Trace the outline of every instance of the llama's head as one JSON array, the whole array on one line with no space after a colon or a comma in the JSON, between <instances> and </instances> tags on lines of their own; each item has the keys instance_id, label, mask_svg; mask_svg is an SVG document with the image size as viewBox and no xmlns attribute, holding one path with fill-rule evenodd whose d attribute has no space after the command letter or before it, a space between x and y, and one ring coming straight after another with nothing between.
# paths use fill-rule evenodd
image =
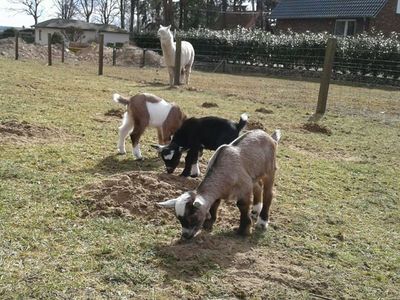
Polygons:
<instances>
[{"instance_id":1,"label":"llama's head","mask_svg":"<svg viewBox=\"0 0 400 300\"><path fill-rule=\"evenodd\" d=\"M168 40L173 39L173 36L170 30L171 26L171 25L165 27L161 25L157 33L161 40Z\"/></svg>"},{"instance_id":2,"label":"llama's head","mask_svg":"<svg viewBox=\"0 0 400 300\"><path fill-rule=\"evenodd\" d=\"M172 142L170 144L165 146L161 145L150 145L155 149L156 149L159 154L164 162L166 167L167 173L171 174L175 170L179 163L183 152L183 148L179 146Z\"/></svg>"},{"instance_id":3,"label":"llama's head","mask_svg":"<svg viewBox=\"0 0 400 300\"><path fill-rule=\"evenodd\" d=\"M191 192L186 192L179 197L161 202L157 204L162 207L175 209L175 214L177 218L180 222L182 226L182 233L181 237L184 239L190 239L197 235L200 231L206 219L211 217L204 200L200 195L197 195L195 191L189 191Z\"/></svg>"}]
</instances>

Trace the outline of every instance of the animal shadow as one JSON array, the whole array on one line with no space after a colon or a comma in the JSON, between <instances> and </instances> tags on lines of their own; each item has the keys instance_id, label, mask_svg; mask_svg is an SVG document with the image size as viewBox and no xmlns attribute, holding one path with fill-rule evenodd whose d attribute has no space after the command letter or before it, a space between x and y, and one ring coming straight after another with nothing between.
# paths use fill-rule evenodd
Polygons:
<instances>
[{"instance_id":1,"label":"animal shadow","mask_svg":"<svg viewBox=\"0 0 400 300\"><path fill-rule=\"evenodd\" d=\"M236 264L234 260L236 255L245 255L255 247L259 242L260 238L264 237L263 233L259 231L254 231L250 237L240 237L231 229L227 229L217 233L211 233L203 232L192 240L186 241L175 241L168 245L160 245L156 246L156 252L161 262L161 268L165 269L166 273L170 279L178 279L184 281L190 281L195 278L200 276L210 270L221 270L231 267Z\"/></svg>"},{"instance_id":2,"label":"animal shadow","mask_svg":"<svg viewBox=\"0 0 400 300\"><path fill-rule=\"evenodd\" d=\"M131 158L129 160L126 155L124 156L118 154L114 154L106 157L101 160L92 168L86 170L87 172L92 173L99 173L105 175L109 175L131 171L153 171L161 168L163 162L158 158L147 158L143 160L135 160Z\"/></svg>"}]
</instances>

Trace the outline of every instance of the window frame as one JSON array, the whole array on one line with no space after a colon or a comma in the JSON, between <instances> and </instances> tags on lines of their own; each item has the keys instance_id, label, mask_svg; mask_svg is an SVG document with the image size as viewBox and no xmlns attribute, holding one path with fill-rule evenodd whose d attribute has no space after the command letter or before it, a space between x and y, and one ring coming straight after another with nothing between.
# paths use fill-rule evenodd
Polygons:
<instances>
[{"instance_id":1,"label":"window frame","mask_svg":"<svg viewBox=\"0 0 400 300\"><path fill-rule=\"evenodd\" d=\"M357 24L357 20L355 19L336 19L335 22L334 34L337 35L336 33L337 23L339 22L343 22L345 23L343 35L339 35L344 37L349 36L348 31L349 26L349 22L354 22L354 31L353 36L356 32Z\"/></svg>"}]
</instances>

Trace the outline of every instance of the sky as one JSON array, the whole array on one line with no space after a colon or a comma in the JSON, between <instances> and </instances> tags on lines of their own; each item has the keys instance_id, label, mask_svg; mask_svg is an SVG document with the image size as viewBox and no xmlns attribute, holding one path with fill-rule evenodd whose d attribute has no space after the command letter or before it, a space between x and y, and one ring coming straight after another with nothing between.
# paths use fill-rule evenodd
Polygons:
<instances>
[{"instance_id":1,"label":"sky","mask_svg":"<svg viewBox=\"0 0 400 300\"><path fill-rule=\"evenodd\" d=\"M34 20L32 16L29 16L24 13L18 13L9 9L12 8L16 8L21 7L12 3L19 0L0 0L0 26L20 27L24 26L29 28L30 26L34 25ZM37 22L41 22L51 18L54 18L55 16L53 1L51 0L43 0L41 6L44 10L42 15Z\"/></svg>"}]
</instances>

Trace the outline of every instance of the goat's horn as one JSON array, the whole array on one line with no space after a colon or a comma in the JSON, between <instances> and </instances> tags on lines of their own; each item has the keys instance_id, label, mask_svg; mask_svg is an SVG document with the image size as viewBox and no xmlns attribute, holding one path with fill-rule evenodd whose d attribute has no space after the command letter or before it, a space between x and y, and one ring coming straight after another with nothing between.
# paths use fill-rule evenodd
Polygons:
<instances>
[{"instance_id":1,"label":"goat's horn","mask_svg":"<svg viewBox=\"0 0 400 300\"><path fill-rule=\"evenodd\" d=\"M193 206L197 208L198 208L204 205L205 203L205 199L202 197L196 197L195 201L193 202Z\"/></svg>"}]
</instances>

